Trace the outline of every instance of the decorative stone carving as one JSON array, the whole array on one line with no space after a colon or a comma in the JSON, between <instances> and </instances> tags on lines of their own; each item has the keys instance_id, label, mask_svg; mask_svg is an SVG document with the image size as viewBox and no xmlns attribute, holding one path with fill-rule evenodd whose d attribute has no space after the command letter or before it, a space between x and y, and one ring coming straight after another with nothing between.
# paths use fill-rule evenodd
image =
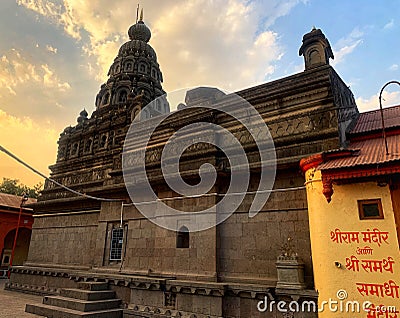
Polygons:
<instances>
[{"instance_id":1,"label":"decorative stone carving","mask_svg":"<svg viewBox=\"0 0 400 318\"><path fill-rule=\"evenodd\" d=\"M86 110L84 108L80 113L79 117L77 119L77 123L80 125L84 123L84 122L88 120L88 114Z\"/></svg>"},{"instance_id":2,"label":"decorative stone carving","mask_svg":"<svg viewBox=\"0 0 400 318\"><path fill-rule=\"evenodd\" d=\"M332 180L328 179L323 179L323 193L326 198L327 202L330 203L331 201L332 196L334 191L333 190Z\"/></svg>"},{"instance_id":3,"label":"decorative stone carving","mask_svg":"<svg viewBox=\"0 0 400 318\"><path fill-rule=\"evenodd\" d=\"M115 104L125 104L129 99L130 93L135 95L142 94L145 100L144 105L145 106L157 97L163 96L165 92L162 88L163 77L157 60L157 56L154 50L148 43L151 37L151 31L141 19L138 22L130 27L128 33L130 40L122 45L117 56L112 64L108 73L110 77L106 83L102 85L96 99L96 109L112 106ZM166 98L161 98L162 107L158 109L158 113L169 113L169 105Z\"/></svg>"},{"instance_id":4,"label":"decorative stone carving","mask_svg":"<svg viewBox=\"0 0 400 318\"><path fill-rule=\"evenodd\" d=\"M299 51L299 55L303 55L305 62L305 68L306 70L322 66L323 65L329 65L329 58L334 58L334 56L329 42L324 35L321 30L314 27L311 31L303 36L303 43Z\"/></svg>"},{"instance_id":5,"label":"decorative stone carving","mask_svg":"<svg viewBox=\"0 0 400 318\"><path fill-rule=\"evenodd\" d=\"M292 245L292 240L289 236L287 243L284 244L282 248L282 254L278 258L276 264L278 275L277 289L293 289L297 290L306 288L304 281L304 264L298 256L294 249Z\"/></svg>"}]
</instances>

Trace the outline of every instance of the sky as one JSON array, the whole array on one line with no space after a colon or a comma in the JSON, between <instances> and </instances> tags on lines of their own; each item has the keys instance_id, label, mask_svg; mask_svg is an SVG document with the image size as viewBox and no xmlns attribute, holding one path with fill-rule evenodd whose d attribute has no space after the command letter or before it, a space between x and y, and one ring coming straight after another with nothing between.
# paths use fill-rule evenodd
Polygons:
<instances>
[{"instance_id":1,"label":"sky","mask_svg":"<svg viewBox=\"0 0 400 318\"><path fill-rule=\"evenodd\" d=\"M379 108L378 95L383 85L390 80L400 80L400 0L338 0L334 1L318 0L139 0L144 10L144 21L152 31L151 45L156 51L164 79L163 87L167 92L200 85L213 86L231 92L304 71L303 57L298 55L303 35L315 27L320 28L329 40L335 57L330 63L354 93L360 112ZM48 166L55 163L58 137L65 127L75 124L80 111L84 108L91 114L100 85L107 80L107 72L121 45L128 40L127 30L136 20L137 0L50 0L0 0L0 144L44 173L49 174ZM43 180L0 152L0 178L15 178L31 186ZM400 104L400 87L391 84L384 92L384 106Z\"/></svg>"}]
</instances>

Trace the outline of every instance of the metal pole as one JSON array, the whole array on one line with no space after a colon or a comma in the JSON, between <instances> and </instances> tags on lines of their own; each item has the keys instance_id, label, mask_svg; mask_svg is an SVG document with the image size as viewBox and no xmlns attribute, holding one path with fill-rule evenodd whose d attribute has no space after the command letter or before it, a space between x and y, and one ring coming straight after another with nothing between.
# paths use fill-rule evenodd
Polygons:
<instances>
[{"instance_id":1,"label":"metal pole","mask_svg":"<svg viewBox=\"0 0 400 318\"><path fill-rule=\"evenodd\" d=\"M386 151L386 155L389 155L389 151L388 146L386 135L384 119L382 101L382 94L384 90L388 85L392 84L396 84L400 85L400 82L398 81L389 81L391 82L387 82L382 88L379 95L380 110L381 114L382 128L383 136L385 144Z\"/></svg>"},{"instance_id":2,"label":"metal pole","mask_svg":"<svg viewBox=\"0 0 400 318\"><path fill-rule=\"evenodd\" d=\"M8 278L10 278L11 270L14 258L15 251L17 242L18 235L20 224L21 217L22 213L22 207L24 203L28 200L28 196L25 194L22 195L21 202L19 212L18 221L15 235L13 245L12 252L9 265Z\"/></svg>"}]
</instances>

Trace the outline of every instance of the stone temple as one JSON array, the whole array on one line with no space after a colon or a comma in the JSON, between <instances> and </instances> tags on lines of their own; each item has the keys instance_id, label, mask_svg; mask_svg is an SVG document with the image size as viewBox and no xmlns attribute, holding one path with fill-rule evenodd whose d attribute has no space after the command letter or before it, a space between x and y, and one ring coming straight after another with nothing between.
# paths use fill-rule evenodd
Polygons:
<instances>
[{"instance_id":1,"label":"stone temple","mask_svg":"<svg viewBox=\"0 0 400 318\"><path fill-rule=\"evenodd\" d=\"M328 41L320 30L315 28L305 35L299 52L304 58L305 70L297 74L237 92L243 98L256 108L268 126L275 145L277 160L275 189L260 212L251 219L248 213L253 196L248 194L238 210L221 225L199 232L186 232L184 223L178 232L159 227L146 218L132 205L124 207L121 220L121 202L103 202L76 195L48 181L41 197L34 205L34 222L28 259L24 265L13 268L8 289L57 296L63 288L77 288L83 282L105 282L121 301L124 317L293 317L276 310L260 312L257 306L261 300L316 301L319 294L314 290L306 193L299 163L301 158L346 145L346 132L359 114L352 92L328 63L333 54ZM76 126L67 128L60 134L57 161L51 168L51 178L72 189L92 196L130 201L122 171L122 152L125 136L132 121L140 115L142 124L170 113L170 107L162 87L163 78L155 52L149 44L151 32L141 19L129 29L129 41L122 45L109 71L109 77L96 96L96 108L90 117L86 111L81 112ZM176 116L170 116L157 128L157 136L149 143L146 155L147 174L158 198L170 198L169 204L189 213L216 203L218 196L189 197L176 199L160 173L161 151L174 131L189 124L204 121L224 126L240 139L250 161L251 173L249 192L257 189L259 160L252 137L247 139L248 133L229 116L196 106L206 103L230 103L219 90L200 88L187 92L186 104ZM211 192L223 194L229 181L226 159L218 150L205 143L187 150L180 162L180 171L188 182L197 182L200 164L206 162L214 164L218 177ZM148 137L139 130L136 137L138 141ZM143 112L144 106L157 97L161 97ZM300 317L316 317L317 313L305 313Z\"/></svg>"}]
</instances>

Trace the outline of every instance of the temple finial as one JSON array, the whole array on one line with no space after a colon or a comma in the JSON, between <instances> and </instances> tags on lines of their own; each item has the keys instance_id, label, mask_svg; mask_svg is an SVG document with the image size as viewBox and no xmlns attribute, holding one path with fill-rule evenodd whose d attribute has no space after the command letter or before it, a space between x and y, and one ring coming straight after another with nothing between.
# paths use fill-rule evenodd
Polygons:
<instances>
[{"instance_id":1,"label":"temple finial","mask_svg":"<svg viewBox=\"0 0 400 318\"><path fill-rule=\"evenodd\" d=\"M143 21L143 9L142 7L139 21Z\"/></svg>"},{"instance_id":2,"label":"temple finial","mask_svg":"<svg viewBox=\"0 0 400 318\"><path fill-rule=\"evenodd\" d=\"M139 12L139 5L140 7L139 2L137 6L136 17L136 24L138 22Z\"/></svg>"}]
</instances>

